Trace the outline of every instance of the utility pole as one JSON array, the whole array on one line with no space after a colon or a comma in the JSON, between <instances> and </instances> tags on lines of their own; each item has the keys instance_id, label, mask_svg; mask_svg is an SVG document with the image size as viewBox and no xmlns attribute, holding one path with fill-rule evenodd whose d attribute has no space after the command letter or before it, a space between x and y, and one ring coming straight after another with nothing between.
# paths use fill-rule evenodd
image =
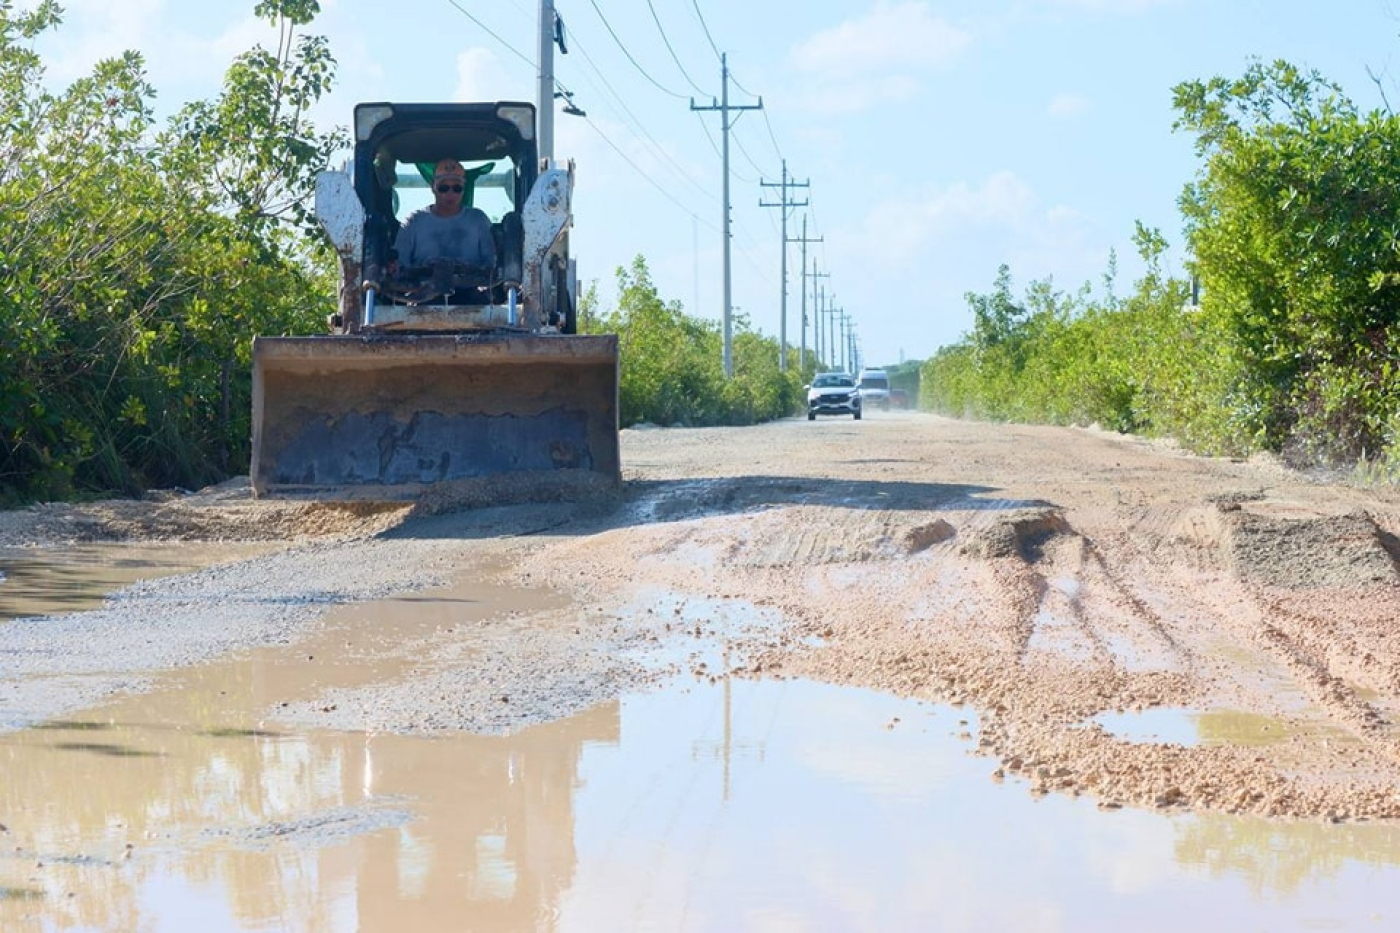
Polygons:
<instances>
[{"instance_id":1,"label":"utility pole","mask_svg":"<svg viewBox=\"0 0 1400 933\"><path fill-rule=\"evenodd\" d=\"M732 345L731 266L731 229L729 143L730 130L744 110L762 110L762 97L753 105L733 105L729 104L728 85L727 54L721 54L721 101L708 106L697 106L692 98L690 104L691 111L716 111L721 112L723 181L722 185L723 289L723 367L726 378L731 378L733 374ZM734 121L730 122L729 115L731 110L739 112Z\"/></svg>"},{"instance_id":2,"label":"utility pole","mask_svg":"<svg viewBox=\"0 0 1400 933\"><path fill-rule=\"evenodd\" d=\"M842 309L833 306L830 318L835 354L840 360L840 367L842 371L850 371L846 358Z\"/></svg>"},{"instance_id":3,"label":"utility pole","mask_svg":"<svg viewBox=\"0 0 1400 933\"><path fill-rule=\"evenodd\" d=\"M814 262L813 271L811 275L813 282L814 316L814 334L815 352L818 364L829 364L830 360L823 356L825 346L823 324L824 300L824 285L820 284L816 280L830 277L830 273L818 273ZM829 355L829 346L825 350Z\"/></svg>"},{"instance_id":4,"label":"utility pole","mask_svg":"<svg viewBox=\"0 0 1400 933\"><path fill-rule=\"evenodd\" d=\"M786 167L786 160L782 159L782 168L781 183L777 184L760 181L760 187L781 188L781 199L776 203L760 200L759 207L777 207L781 209L781 258L780 265L781 287L779 349L779 370L785 372L787 368L787 340L786 331L787 309L787 245L789 241L787 234L787 220L790 207L807 206L807 199L800 202L788 200L788 187L799 188L809 187L810 181L801 183L789 182Z\"/></svg>"},{"instance_id":5,"label":"utility pole","mask_svg":"<svg viewBox=\"0 0 1400 933\"><path fill-rule=\"evenodd\" d=\"M844 364L843 368L849 373L855 375L855 353L851 352L851 339L850 318L846 318L846 308L837 308L837 312L840 316L841 322L841 360Z\"/></svg>"},{"instance_id":6,"label":"utility pole","mask_svg":"<svg viewBox=\"0 0 1400 933\"><path fill-rule=\"evenodd\" d=\"M831 304L826 307L827 346L828 352L831 356L833 365L837 362L840 357L839 349L836 340L836 316L835 297L834 292L831 298ZM844 370L844 364L840 367Z\"/></svg>"},{"instance_id":7,"label":"utility pole","mask_svg":"<svg viewBox=\"0 0 1400 933\"><path fill-rule=\"evenodd\" d=\"M827 300L824 286L819 290L819 306L817 312L818 327L821 335L822 359L826 367L833 370L838 369L829 330L829 317L831 305Z\"/></svg>"},{"instance_id":8,"label":"utility pole","mask_svg":"<svg viewBox=\"0 0 1400 933\"><path fill-rule=\"evenodd\" d=\"M554 104L553 45L555 37L555 12L553 0L539 0L539 15L538 56L539 61L537 131L539 159L553 160Z\"/></svg>"},{"instance_id":9,"label":"utility pole","mask_svg":"<svg viewBox=\"0 0 1400 933\"><path fill-rule=\"evenodd\" d=\"M807 312L807 244L812 243L822 242L824 238L820 237L811 239L807 238L807 217L804 213L801 238L791 242L801 242L802 260L801 310L801 337L799 361L799 370L805 374L806 362L807 336L808 319Z\"/></svg>"}]
</instances>

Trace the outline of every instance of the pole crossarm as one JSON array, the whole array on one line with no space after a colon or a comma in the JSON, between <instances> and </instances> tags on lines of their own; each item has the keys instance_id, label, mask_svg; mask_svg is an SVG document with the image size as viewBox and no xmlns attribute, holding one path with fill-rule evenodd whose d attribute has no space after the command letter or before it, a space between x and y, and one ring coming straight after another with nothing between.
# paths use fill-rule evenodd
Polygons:
<instances>
[{"instance_id":1,"label":"pole crossarm","mask_svg":"<svg viewBox=\"0 0 1400 933\"><path fill-rule=\"evenodd\" d=\"M807 200L795 201L790 198L788 192L790 188L805 188L810 186L810 181L799 183L789 179L785 159L782 159L781 183L773 183L760 180L760 186L764 188L781 188L781 199L777 202L767 202L760 198L759 207L777 207L782 209L781 220L780 308L779 349L779 371L787 371L787 334L786 330L787 314L787 246L790 241L787 232L787 221L790 209L809 205Z\"/></svg>"}]
</instances>

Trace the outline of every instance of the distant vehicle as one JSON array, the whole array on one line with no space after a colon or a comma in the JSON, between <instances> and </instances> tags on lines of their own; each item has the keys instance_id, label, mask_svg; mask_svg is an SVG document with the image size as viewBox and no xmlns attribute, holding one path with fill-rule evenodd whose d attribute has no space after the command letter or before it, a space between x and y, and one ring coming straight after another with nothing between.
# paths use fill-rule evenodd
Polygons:
<instances>
[{"instance_id":1,"label":"distant vehicle","mask_svg":"<svg viewBox=\"0 0 1400 933\"><path fill-rule=\"evenodd\" d=\"M891 408L906 409L910 407L910 401L908 393L902 389L891 389L889 395L889 404Z\"/></svg>"},{"instance_id":2,"label":"distant vehicle","mask_svg":"<svg viewBox=\"0 0 1400 933\"><path fill-rule=\"evenodd\" d=\"M861 371L859 379L859 390L864 403L888 410L890 406L890 388L888 376L884 370L876 369L866 369Z\"/></svg>"},{"instance_id":3,"label":"distant vehicle","mask_svg":"<svg viewBox=\"0 0 1400 933\"><path fill-rule=\"evenodd\" d=\"M814 420L818 414L851 414L856 421L862 419L862 403L861 392L851 374L840 372L817 374L811 385L807 387L808 421Z\"/></svg>"}]
</instances>

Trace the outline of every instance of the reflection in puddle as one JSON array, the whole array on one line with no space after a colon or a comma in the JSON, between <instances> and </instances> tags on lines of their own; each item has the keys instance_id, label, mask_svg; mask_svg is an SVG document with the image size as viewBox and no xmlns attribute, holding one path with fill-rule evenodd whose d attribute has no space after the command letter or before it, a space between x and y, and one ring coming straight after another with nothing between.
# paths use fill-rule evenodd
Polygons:
<instances>
[{"instance_id":1,"label":"reflection in puddle","mask_svg":"<svg viewBox=\"0 0 1400 933\"><path fill-rule=\"evenodd\" d=\"M74 733L54 726L1 736L0 928L391 931L874 929L1178 929L1180 920L1161 905L1187 903L1225 928L1353 927L1394 928L1400 909L1389 893L1400 880L1400 830L1388 826L1297 824L1247 818L1098 811L1091 800L1032 796L1021 781L991 781L992 762L969 754L976 725L968 712L803 681L684 681L668 690L606 703L577 716L508 736L415 737L352 733L272 734L237 718L258 686L226 695L195 679L158 694L130 698L72 719ZM144 753L105 759L55 753L91 723L104 725L101 745Z\"/></svg>"},{"instance_id":2,"label":"reflection in puddle","mask_svg":"<svg viewBox=\"0 0 1400 933\"><path fill-rule=\"evenodd\" d=\"M159 544L87 544L53 549L0 548L0 621L25 617L62 614L99 608L108 594L137 581L191 572L213 565L267 553L284 546L276 543L217 543L188 541Z\"/></svg>"},{"instance_id":3,"label":"reflection in puddle","mask_svg":"<svg viewBox=\"0 0 1400 933\"><path fill-rule=\"evenodd\" d=\"M666 638L642 646L631 652L630 657L649 668L700 671L726 671L743 662L742 652L734 650L739 641L781 631L784 624L782 614L776 609L759 606L747 600L689 596L671 590L648 588L639 592L632 603L623 607L619 614L653 618L667 634ZM807 638L804 643L810 645L820 644L820 638Z\"/></svg>"},{"instance_id":4,"label":"reflection in puddle","mask_svg":"<svg viewBox=\"0 0 1400 933\"><path fill-rule=\"evenodd\" d=\"M161 753L117 745L101 743L82 743L62 742L52 745L55 749L67 751L89 752L100 755L114 757L160 757Z\"/></svg>"},{"instance_id":5,"label":"reflection in puddle","mask_svg":"<svg viewBox=\"0 0 1400 933\"><path fill-rule=\"evenodd\" d=\"M1277 718L1231 710L1198 710L1175 708L1154 708L1138 712L1101 714L1092 720L1117 738L1136 743L1174 744L1188 747L1219 745L1257 746L1285 742L1295 737L1325 735L1337 742L1355 741L1344 731L1326 722L1288 722Z\"/></svg>"}]
</instances>

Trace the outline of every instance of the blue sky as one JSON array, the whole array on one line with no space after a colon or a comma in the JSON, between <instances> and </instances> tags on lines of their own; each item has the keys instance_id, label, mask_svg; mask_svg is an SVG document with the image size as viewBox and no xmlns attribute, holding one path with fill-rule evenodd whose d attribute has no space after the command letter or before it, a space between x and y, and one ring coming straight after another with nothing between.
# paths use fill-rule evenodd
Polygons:
<instances>
[{"instance_id":1,"label":"blue sky","mask_svg":"<svg viewBox=\"0 0 1400 933\"><path fill-rule=\"evenodd\" d=\"M1285 59L1322 72L1367 109L1400 98L1400 5L1388 0L814 0L801 4L718 0L555 0L569 33L570 53L554 57L556 75L588 117L556 116L556 155L577 161L574 246L582 277L611 299L616 268L643 254L663 298L681 301L689 313L717 320L722 314L720 116L691 110L720 97L718 49L729 55L731 104L764 104L736 117L731 154L733 305L767 335L780 334L780 210L759 205L778 201L782 159L809 204L789 212L788 234L822 238L808 248L829 306L843 310L868 365L924 358L971 327L964 293L989 290L999 264L1009 263L1017 288L1048 275L1067 292L1103 277L1111 250L1118 252L1120 295L1140 269L1130 240L1136 219L1161 229L1171 243L1174 271L1183 260L1177 197L1198 166L1190 139L1172 131L1171 87L1182 80L1239 75L1252 57ZM340 64L339 83L315 114L322 125L347 124L356 101L529 99L536 97L537 0L322 0L322 14L309 30L326 35ZM40 46L58 85L85 72L98 57L132 47L144 53L162 110L214 93L234 54L276 37L252 16L253 0L65 0L66 23ZM799 345L800 246L789 245L787 340Z\"/></svg>"}]
</instances>

